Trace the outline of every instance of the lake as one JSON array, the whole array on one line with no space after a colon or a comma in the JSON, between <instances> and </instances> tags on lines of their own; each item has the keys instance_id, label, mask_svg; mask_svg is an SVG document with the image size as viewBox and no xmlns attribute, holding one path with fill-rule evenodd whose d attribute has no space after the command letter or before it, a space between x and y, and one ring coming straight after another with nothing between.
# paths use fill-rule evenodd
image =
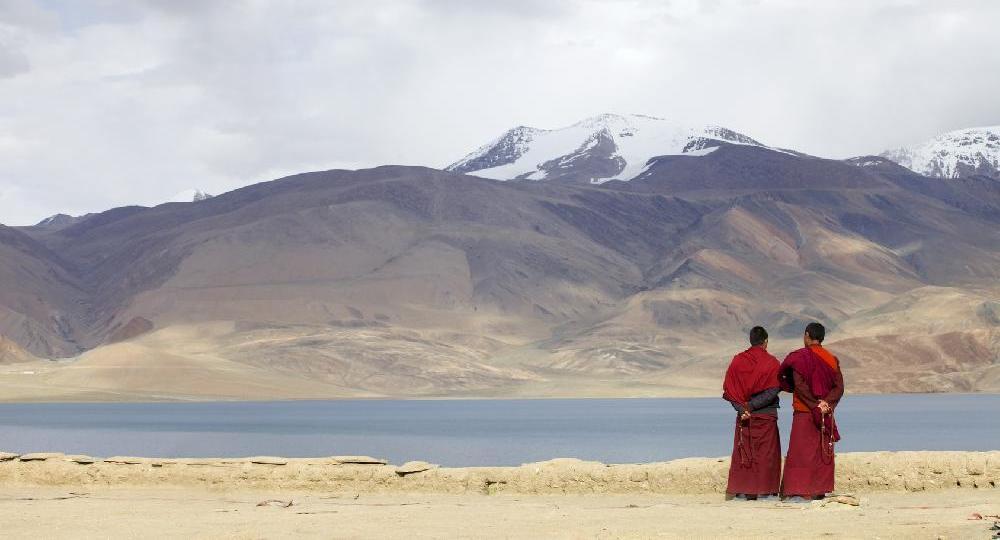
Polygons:
<instances>
[{"instance_id":1,"label":"lake","mask_svg":"<svg viewBox=\"0 0 1000 540\"><path fill-rule=\"evenodd\" d=\"M233 457L259 455L306 457L361 454L387 458L395 464L418 458L448 466L514 465L562 456L616 463L662 461L680 457L729 455L735 414L727 403L717 398L668 398L658 399L437 400L380 400L174 403L52 403L0 404L0 451L56 451L97 456L126 455L157 457ZM843 440L838 451L911 450L1000 450L1000 395L933 395L847 395L837 412ZM781 432L784 450L790 427L790 399L782 397Z\"/></svg>"}]
</instances>

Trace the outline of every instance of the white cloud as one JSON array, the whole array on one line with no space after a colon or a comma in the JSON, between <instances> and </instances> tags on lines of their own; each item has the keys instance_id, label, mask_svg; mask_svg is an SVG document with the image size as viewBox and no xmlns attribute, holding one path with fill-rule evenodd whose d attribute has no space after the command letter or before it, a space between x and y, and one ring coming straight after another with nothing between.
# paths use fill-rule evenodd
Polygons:
<instances>
[{"instance_id":1,"label":"white cloud","mask_svg":"<svg viewBox=\"0 0 1000 540\"><path fill-rule=\"evenodd\" d=\"M963 126L999 123L1000 49L993 44L1000 3L989 1L880 1L797 2L792 0L628 1L475 2L458 0L265 2L168 1L0 2L0 223L25 224L56 212L83 213L120 205L160 201L191 187L219 193L237 186L304 170L397 163L442 166L517 123L555 128L600 112L636 112L730 126L768 143L833 157L870 153Z\"/></svg>"}]
</instances>

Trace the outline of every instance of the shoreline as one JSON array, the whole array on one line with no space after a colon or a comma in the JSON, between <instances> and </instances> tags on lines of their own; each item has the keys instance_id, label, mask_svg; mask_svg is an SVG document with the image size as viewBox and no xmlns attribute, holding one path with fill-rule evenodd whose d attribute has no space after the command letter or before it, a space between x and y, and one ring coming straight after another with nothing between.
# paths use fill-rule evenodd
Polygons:
<instances>
[{"instance_id":1,"label":"shoreline","mask_svg":"<svg viewBox=\"0 0 1000 540\"><path fill-rule=\"evenodd\" d=\"M498 401L615 400L644 400L697 399L721 399L721 394L707 393L696 395L670 395L648 396L625 395L619 396L478 396L394 396L307 398L256 399L209 397L205 398L201 397L187 398L172 396L159 399L97 399L93 400L23 399L6 399L0 396L0 406L9 405L74 404L173 404L240 403L273 403L397 401ZM845 392L846 396L866 397L871 396L999 396L1000 392L983 391L979 392L942 392L885 392L881 393L867 392Z\"/></svg>"},{"instance_id":2,"label":"shoreline","mask_svg":"<svg viewBox=\"0 0 1000 540\"><path fill-rule=\"evenodd\" d=\"M0 452L0 486L67 486L144 487L290 489L364 493L514 494L549 495L576 494L719 494L724 493L730 458L684 458L664 462L636 464L612 464L563 458L511 467L442 467L422 461L396 465L369 456L338 456L311 458L288 458L269 456L241 458L196 458L94 457L56 453L17 454ZM906 451L898 452L850 452L837 455L837 491L843 493L869 493L891 491L915 492L957 488L987 490L1000 489L1000 451L976 452L942 451Z\"/></svg>"}]
</instances>

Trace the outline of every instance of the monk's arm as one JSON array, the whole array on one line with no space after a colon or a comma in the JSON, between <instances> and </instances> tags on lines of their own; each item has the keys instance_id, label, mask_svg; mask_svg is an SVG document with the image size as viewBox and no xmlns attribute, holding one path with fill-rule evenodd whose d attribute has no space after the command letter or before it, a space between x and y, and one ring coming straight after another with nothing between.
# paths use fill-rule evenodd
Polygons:
<instances>
[{"instance_id":1,"label":"monk's arm","mask_svg":"<svg viewBox=\"0 0 1000 540\"><path fill-rule=\"evenodd\" d=\"M835 383L828 394L825 400L832 408L836 407L844 393L844 382L842 372L837 368L835 376Z\"/></svg>"},{"instance_id":2,"label":"monk's arm","mask_svg":"<svg viewBox=\"0 0 1000 540\"><path fill-rule=\"evenodd\" d=\"M781 388L777 387L773 387L765 390L751 397L749 401L749 407L752 413L753 412L766 408L774 406Z\"/></svg>"},{"instance_id":3,"label":"monk's arm","mask_svg":"<svg viewBox=\"0 0 1000 540\"><path fill-rule=\"evenodd\" d=\"M751 413L766 408L774 406L777 396L780 391L780 387L775 387L763 391L751 397L748 403L748 408ZM734 401L728 401L738 413L742 413L744 409L742 405Z\"/></svg>"},{"instance_id":4,"label":"monk's arm","mask_svg":"<svg viewBox=\"0 0 1000 540\"><path fill-rule=\"evenodd\" d=\"M744 410L743 406L735 401L731 401L727 399L729 402L738 413L742 413Z\"/></svg>"},{"instance_id":5,"label":"monk's arm","mask_svg":"<svg viewBox=\"0 0 1000 540\"><path fill-rule=\"evenodd\" d=\"M722 398L729 402L737 413L743 413L745 409L744 405L736 401L731 400L724 394Z\"/></svg>"},{"instance_id":6,"label":"monk's arm","mask_svg":"<svg viewBox=\"0 0 1000 540\"><path fill-rule=\"evenodd\" d=\"M812 394L811 389L806 381L801 376L798 372L793 371L794 391L794 395L804 404L810 409L812 409L818 406L818 399Z\"/></svg>"}]
</instances>

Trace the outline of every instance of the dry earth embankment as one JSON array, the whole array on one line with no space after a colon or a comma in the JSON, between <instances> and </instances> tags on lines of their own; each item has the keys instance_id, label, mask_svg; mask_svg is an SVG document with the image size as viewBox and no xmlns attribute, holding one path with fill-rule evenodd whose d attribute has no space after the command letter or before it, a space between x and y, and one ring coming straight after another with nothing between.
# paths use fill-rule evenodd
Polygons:
<instances>
[{"instance_id":1,"label":"dry earth embankment","mask_svg":"<svg viewBox=\"0 0 1000 540\"><path fill-rule=\"evenodd\" d=\"M58 454L0 454L0 486L203 487L226 489L286 489L360 493L525 494L640 494L706 494L724 492L729 458L689 458L660 463L612 465L573 459L558 459L512 467L443 468L419 461L397 466L364 456L294 459L272 457L201 459L172 459L117 457L104 459ZM839 492L916 491L959 488L988 489L1000 488L1000 451L984 452L871 452L848 453L837 456L837 488Z\"/></svg>"}]
</instances>

